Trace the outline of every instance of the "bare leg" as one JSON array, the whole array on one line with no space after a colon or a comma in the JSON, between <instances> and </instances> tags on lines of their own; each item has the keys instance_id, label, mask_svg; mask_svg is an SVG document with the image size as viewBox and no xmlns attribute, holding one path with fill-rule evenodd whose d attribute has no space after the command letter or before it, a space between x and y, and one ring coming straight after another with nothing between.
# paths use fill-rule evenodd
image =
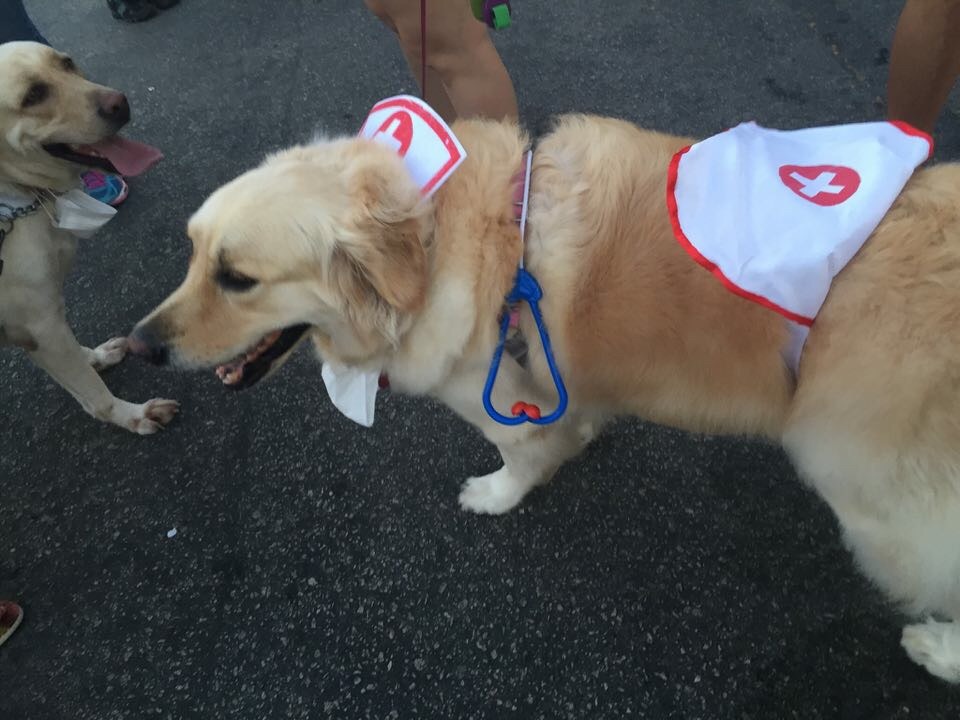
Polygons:
<instances>
[{"instance_id":1,"label":"bare leg","mask_svg":"<svg viewBox=\"0 0 960 720\"><path fill-rule=\"evenodd\" d=\"M516 98L512 82L490 38L486 26L473 17L468 0L434 0L427 3L426 36L427 84L425 98L446 120L451 121L457 117L479 117L516 119L518 115ZM419 0L366 0L367 7L398 35L403 53L418 84L421 80L422 45L421 40L420 5Z\"/></svg>"},{"instance_id":2,"label":"bare leg","mask_svg":"<svg viewBox=\"0 0 960 720\"><path fill-rule=\"evenodd\" d=\"M436 71L428 66L426 70L426 88L424 92L423 83L422 60L419 54L419 44L413 49L414 55L401 42L401 48L410 70L426 100L446 121L451 122L456 118L456 112L439 75ZM376 16L399 38L399 32L393 18L389 13L390 9L396 11L401 3L391 2L384 0L365 0L368 9ZM403 8L400 12L411 12L411 9ZM407 0L412 5L417 4L415 0Z\"/></svg>"},{"instance_id":3,"label":"bare leg","mask_svg":"<svg viewBox=\"0 0 960 720\"><path fill-rule=\"evenodd\" d=\"M439 72L429 64L426 69L426 89L423 93L422 80L423 76L419 54L419 42L416 48L410 50L406 43L401 42L401 47L411 72L416 79L417 85L421 87L421 91L426 102L444 118L448 123L452 123L458 116L455 106Z\"/></svg>"},{"instance_id":4,"label":"bare leg","mask_svg":"<svg viewBox=\"0 0 960 720\"><path fill-rule=\"evenodd\" d=\"M42 324L29 328L39 347L29 354L36 364L45 370L78 401L87 413L101 420L107 421L138 434L153 434L172 419L178 408L178 403L172 400L154 399L142 404L133 404L114 397L91 364L115 357L116 347L109 341L95 350L84 348L76 340L64 318L50 317Z\"/></svg>"},{"instance_id":5,"label":"bare leg","mask_svg":"<svg viewBox=\"0 0 960 720\"><path fill-rule=\"evenodd\" d=\"M947 98L960 72L960 0L906 0L894 36L888 82L888 114L891 119L906 121L918 128L932 133Z\"/></svg>"}]
</instances>

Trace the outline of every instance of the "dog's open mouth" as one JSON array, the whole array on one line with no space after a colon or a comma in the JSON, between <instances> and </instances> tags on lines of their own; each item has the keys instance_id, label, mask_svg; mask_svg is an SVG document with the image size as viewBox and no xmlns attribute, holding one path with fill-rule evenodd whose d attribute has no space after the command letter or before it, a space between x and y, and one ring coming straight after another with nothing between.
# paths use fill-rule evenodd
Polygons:
<instances>
[{"instance_id":1,"label":"dog's open mouth","mask_svg":"<svg viewBox=\"0 0 960 720\"><path fill-rule=\"evenodd\" d=\"M61 143L43 145L45 151L54 157L87 167L95 167L111 173L118 173L118 169L109 158L98 149L96 145L80 145Z\"/></svg>"},{"instance_id":2,"label":"dog's open mouth","mask_svg":"<svg viewBox=\"0 0 960 720\"><path fill-rule=\"evenodd\" d=\"M278 361L291 351L309 327L306 323L271 332L263 337L257 344L231 361L216 368L216 373L224 385L236 390L244 389L250 387L266 376Z\"/></svg>"},{"instance_id":3,"label":"dog's open mouth","mask_svg":"<svg viewBox=\"0 0 960 720\"><path fill-rule=\"evenodd\" d=\"M127 139L118 134L95 143L81 144L55 143L44 145L44 151L53 156L85 167L95 167L110 173L118 173L126 177L134 177L146 171L163 157L157 149L139 142Z\"/></svg>"}]
</instances>

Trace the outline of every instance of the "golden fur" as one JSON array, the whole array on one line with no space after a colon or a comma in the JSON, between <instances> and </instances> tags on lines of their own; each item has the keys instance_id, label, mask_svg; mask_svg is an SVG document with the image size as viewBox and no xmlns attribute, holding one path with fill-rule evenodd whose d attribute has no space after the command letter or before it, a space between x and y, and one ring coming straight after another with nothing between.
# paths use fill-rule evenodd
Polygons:
<instances>
[{"instance_id":1,"label":"golden fur","mask_svg":"<svg viewBox=\"0 0 960 720\"><path fill-rule=\"evenodd\" d=\"M622 121L575 115L562 118L538 146L534 158L526 262L544 289L543 310L571 397L564 420L549 427L503 427L490 421L481 407L481 390L496 340L497 320L522 251L510 204L513 178L528 140L511 124L474 121L454 125L469 158L432 200L423 203L397 157L380 145L357 138L323 141L277 154L212 195L188 226L196 251L185 283L136 330L142 344L162 345L180 365L223 363L277 329L305 322L324 361L388 371L394 389L437 397L483 431L503 455L504 468L466 483L461 505L477 512L504 513L589 441L600 422L622 413L697 431L759 434L783 440L801 473L834 509L865 571L894 598L916 613L938 612L960 620L960 214L960 166L919 170L867 245L838 278L809 338L796 383L782 360L788 332L781 317L730 292L689 258L673 237L664 201L668 160L690 140L642 130ZM960 632L955 622L907 627L903 642L912 657L943 678L960 681ZM542 354L534 341L529 373L506 357L493 399L503 412L519 399L551 409L555 402ZM217 283L224 263L254 284L239 292ZM537 336L527 313L521 323L528 339Z\"/></svg>"},{"instance_id":2,"label":"golden fur","mask_svg":"<svg viewBox=\"0 0 960 720\"><path fill-rule=\"evenodd\" d=\"M42 146L47 143L65 143L78 144L93 143L115 133L117 128L98 114L98 104L103 95L115 92L109 88L91 82L82 76L66 55L39 43L27 42L0 43L0 169L0 180L30 188L44 188L59 191L67 190L77 185L77 168L45 152ZM46 98L33 104L24 104L28 94L35 85L46 88Z\"/></svg>"},{"instance_id":3,"label":"golden fur","mask_svg":"<svg viewBox=\"0 0 960 720\"><path fill-rule=\"evenodd\" d=\"M44 207L10 224L0 220L0 227L9 231L2 247L3 266L0 275L0 345L15 345L29 352L31 359L73 396L90 415L140 434L152 434L171 419L178 408L176 402L157 398L138 405L114 397L96 372L119 362L126 353L126 338L114 338L93 349L80 346L66 321L62 288L76 251L76 238L51 224L55 195L79 186L82 167L46 151L45 145L84 145L112 137L130 116L125 97L116 91L85 79L66 55L36 42L0 43L0 202L22 208L39 198L44 201Z\"/></svg>"}]
</instances>

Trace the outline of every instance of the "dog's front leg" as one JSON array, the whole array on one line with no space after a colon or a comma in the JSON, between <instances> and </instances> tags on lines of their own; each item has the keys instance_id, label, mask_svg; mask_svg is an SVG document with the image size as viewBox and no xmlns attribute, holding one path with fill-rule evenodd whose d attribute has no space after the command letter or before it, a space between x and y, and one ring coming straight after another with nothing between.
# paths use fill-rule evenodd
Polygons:
<instances>
[{"instance_id":1,"label":"dog's front leg","mask_svg":"<svg viewBox=\"0 0 960 720\"><path fill-rule=\"evenodd\" d=\"M960 683L960 622L938 622L931 619L924 624L909 625L903 631L901 643L911 658L933 674L951 683Z\"/></svg>"},{"instance_id":2,"label":"dog's front leg","mask_svg":"<svg viewBox=\"0 0 960 720\"><path fill-rule=\"evenodd\" d=\"M479 513L502 514L516 507L527 493L536 486L547 483L562 464L579 453L593 439L596 425L570 407L562 419L550 425L540 426L530 424L507 426L497 423L486 414L481 402L481 395L486 373L485 366L469 372L460 372L445 389L442 399L463 417L478 427L499 449L504 465L495 472L467 480L459 497L462 508ZM551 395L535 388L528 373L511 358L504 357L492 397L495 407L508 408L518 400L537 403L546 412L556 400Z\"/></svg>"},{"instance_id":3,"label":"dog's front leg","mask_svg":"<svg viewBox=\"0 0 960 720\"><path fill-rule=\"evenodd\" d=\"M585 445L587 438L574 430L571 422L562 422L555 425L516 431L518 436L514 442L497 444L504 463L500 469L487 475L468 479L458 499L463 508L478 513L502 514L516 507L527 493L538 485L547 483L563 463L580 452Z\"/></svg>"},{"instance_id":4,"label":"dog's front leg","mask_svg":"<svg viewBox=\"0 0 960 720\"><path fill-rule=\"evenodd\" d=\"M153 434L172 419L178 408L176 400L153 399L141 404L130 403L114 397L97 373L93 366L102 368L119 361L125 350L116 340L109 341L93 350L80 346L63 317L52 316L37 324L31 324L30 332L37 345L29 354L35 363L46 371L79 402L86 412L99 419L113 423L138 434Z\"/></svg>"},{"instance_id":5,"label":"dog's front leg","mask_svg":"<svg viewBox=\"0 0 960 720\"><path fill-rule=\"evenodd\" d=\"M102 371L119 363L125 356L127 352L127 340L123 337L115 337L92 349L82 346L82 350L89 364L98 372Z\"/></svg>"}]
</instances>

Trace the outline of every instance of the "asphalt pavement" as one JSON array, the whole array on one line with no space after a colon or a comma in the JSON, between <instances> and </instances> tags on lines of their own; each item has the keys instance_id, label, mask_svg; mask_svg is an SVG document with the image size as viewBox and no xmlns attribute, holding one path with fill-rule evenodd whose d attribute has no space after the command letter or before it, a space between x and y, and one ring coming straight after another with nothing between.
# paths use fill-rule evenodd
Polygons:
<instances>
[{"instance_id":1,"label":"asphalt pavement","mask_svg":"<svg viewBox=\"0 0 960 720\"><path fill-rule=\"evenodd\" d=\"M387 396L370 431L351 424L329 405L314 358L302 351L274 379L248 393L227 393L211 373L167 373L131 360L105 374L110 388L122 398L178 397L183 412L167 431L140 438L88 418L74 401L21 355L7 348L0 358L0 596L20 599L28 619L0 652L0 720L360 718L637 718L697 720L952 720L960 716L960 694L911 663L898 646L902 619L856 571L826 505L801 485L779 449L750 440L693 436L635 421L618 423L511 515L494 518L466 514L455 500L462 480L497 468L497 454L471 429L429 400ZM132 185L131 195L109 227L83 245L67 289L69 316L80 339L90 344L126 331L180 282L189 254L184 222L208 193L275 150L325 131L352 134L376 99L415 88L393 38L356 0L189 0L141 26L114 22L102 0L28 0L38 27L94 78L128 92L135 116L127 135L161 147L167 159ZM515 25L496 37L516 84L525 125L541 132L554 114L574 110L616 115L656 129L703 136L748 119L783 128L882 118L889 46L900 0L602 0L514 0ZM936 131L939 159L960 159L960 104L954 100Z\"/></svg>"}]
</instances>

